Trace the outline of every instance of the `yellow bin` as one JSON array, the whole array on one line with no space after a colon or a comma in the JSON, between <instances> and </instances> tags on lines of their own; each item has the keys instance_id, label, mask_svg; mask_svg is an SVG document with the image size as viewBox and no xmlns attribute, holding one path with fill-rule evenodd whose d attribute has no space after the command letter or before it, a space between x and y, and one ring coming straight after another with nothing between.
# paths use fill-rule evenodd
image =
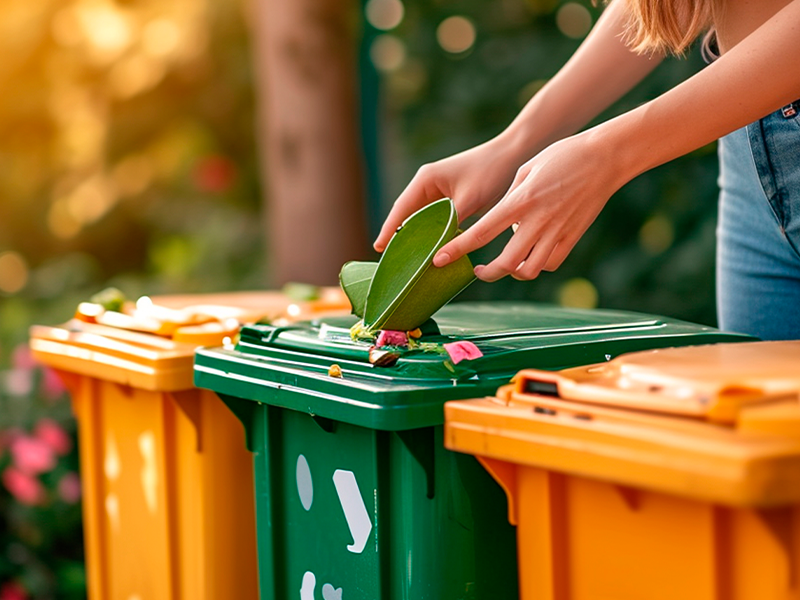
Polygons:
<instances>
[{"instance_id":1,"label":"yellow bin","mask_svg":"<svg viewBox=\"0 0 800 600\"><path fill-rule=\"evenodd\" d=\"M252 459L246 448L242 425L213 392L193 388L193 356L197 345L218 344L236 333L239 323L264 317L305 318L319 311L346 310L350 306L342 295L327 293L320 302L297 304L276 291L153 298L152 318L137 320L123 313L105 313L96 323L75 319L59 327L33 326L30 343L35 358L56 369L67 383L78 423L89 596L90 600L245 600L258 598ZM219 315L219 320L211 324L177 327L158 320L165 315L195 316L199 313ZM162 336L140 330L159 330Z\"/></svg>"},{"instance_id":2,"label":"yellow bin","mask_svg":"<svg viewBox=\"0 0 800 600\"><path fill-rule=\"evenodd\" d=\"M524 371L494 398L446 403L445 445L452 450L474 454L505 489L509 500L509 519L517 528L521 600L786 600L800 597L800 342L761 342L660 350L624 355L607 363L559 372Z\"/></svg>"}]
</instances>

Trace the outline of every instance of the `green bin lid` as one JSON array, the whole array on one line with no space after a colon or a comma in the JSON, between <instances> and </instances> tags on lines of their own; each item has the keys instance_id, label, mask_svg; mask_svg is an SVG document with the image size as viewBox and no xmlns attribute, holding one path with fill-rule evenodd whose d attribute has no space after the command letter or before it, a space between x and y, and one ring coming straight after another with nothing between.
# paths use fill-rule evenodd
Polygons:
<instances>
[{"instance_id":1,"label":"green bin lid","mask_svg":"<svg viewBox=\"0 0 800 600\"><path fill-rule=\"evenodd\" d=\"M463 340L474 342L485 356L480 359L445 365L446 355L418 350L405 352L393 367L380 367L369 363L369 343L352 341L348 331L357 319L349 316L331 317L284 326L252 325L243 327L237 347L199 349L195 358L195 384L225 395L300 411L321 417L382 430L401 430L443 424L443 404L448 400L473 398L491 394L523 368L555 370L609 360L625 352L654 348L721 342L745 341L751 338L668 318L620 311L571 309L531 303L498 302L466 303L449 304L434 316L440 335L425 336L424 341L442 343ZM328 375L332 364L340 366L342 377Z\"/></svg>"}]
</instances>

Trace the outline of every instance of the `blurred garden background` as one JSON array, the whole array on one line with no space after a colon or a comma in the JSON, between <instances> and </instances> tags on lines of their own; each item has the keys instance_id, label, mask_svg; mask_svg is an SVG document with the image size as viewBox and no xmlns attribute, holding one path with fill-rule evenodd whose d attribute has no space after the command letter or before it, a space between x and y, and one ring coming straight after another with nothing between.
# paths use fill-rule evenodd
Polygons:
<instances>
[{"instance_id":1,"label":"blurred garden background","mask_svg":"<svg viewBox=\"0 0 800 600\"><path fill-rule=\"evenodd\" d=\"M259 156L257 96L271 91L258 83L256 11L246 0L0 0L0 275L0 600L85 598L75 431L67 398L57 379L31 362L24 343L32 323L54 324L68 319L79 301L112 284L133 298L146 294L261 289L282 284L270 255L271 239L263 214L270 202L269 177ZM371 240L394 199L420 165L475 145L498 133L576 48L601 12L587 0L372 0L339 4L354 33L358 137L364 166L364 215ZM531 282L475 283L463 298L530 299L572 306L618 308L665 314L714 325L713 259L716 199L716 149L712 145L636 179L618 193L560 270ZM666 61L632 94L603 117L623 111L667 89L701 67L697 50L684 59ZM304 240L322 258L327 249L312 238ZM308 223L301 219L293 235L301 237ZM497 254L503 239L481 253Z\"/></svg>"}]
</instances>

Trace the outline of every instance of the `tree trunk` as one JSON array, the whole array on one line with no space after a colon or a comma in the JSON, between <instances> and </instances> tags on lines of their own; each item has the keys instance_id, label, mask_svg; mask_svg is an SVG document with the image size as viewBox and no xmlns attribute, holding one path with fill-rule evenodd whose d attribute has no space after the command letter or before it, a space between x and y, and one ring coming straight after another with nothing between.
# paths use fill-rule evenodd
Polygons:
<instances>
[{"instance_id":1,"label":"tree trunk","mask_svg":"<svg viewBox=\"0 0 800 600\"><path fill-rule=\"evenodd\" d=\"M341 266L345 261L364 258L368 247L365 219L365 190L362 149L359 131L357 80L357 11L360 4L355 0L255 0L255 39L262 170L265 180L265 225L271 285L281 285L288 281L327 284L335 283Z\"/></svg>"}]
</instances>

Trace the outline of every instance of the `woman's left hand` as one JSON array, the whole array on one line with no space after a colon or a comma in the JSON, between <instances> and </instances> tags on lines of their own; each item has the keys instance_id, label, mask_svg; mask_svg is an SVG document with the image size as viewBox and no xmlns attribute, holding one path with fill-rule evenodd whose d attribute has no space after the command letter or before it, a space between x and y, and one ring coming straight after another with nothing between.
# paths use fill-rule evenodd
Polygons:
<instances>
[{"instance_id":1,"label":"woman's left hand","mask_svg":"<svg viewBox=\"0 0 800 600\"><path fill-rule=\"evenodd\" d=\"M475 266L475 274L480 279L491 282L508 275L521 280L535 279L542 270L552 271L558 268L583 234L595 219L608 200L629 179L622 176L611 149L603 146L596 128L554 143L519 168L511 186L502 199L476 223L441 249L433 260L436 267L443 266L487 244L501 233L516 224L515 233L500 255L488 264Z\"/></svg>"}]
</instances>

